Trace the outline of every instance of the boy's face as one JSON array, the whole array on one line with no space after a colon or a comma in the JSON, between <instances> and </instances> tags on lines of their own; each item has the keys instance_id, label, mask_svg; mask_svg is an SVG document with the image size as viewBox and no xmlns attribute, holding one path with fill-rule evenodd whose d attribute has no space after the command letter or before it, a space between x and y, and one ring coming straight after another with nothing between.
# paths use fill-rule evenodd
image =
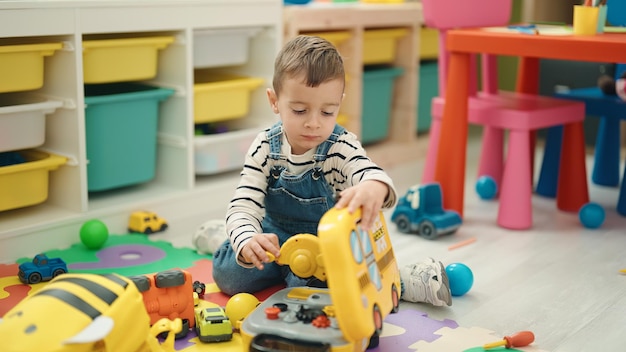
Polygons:
<instances>
[{"instance_id":1,"label":"boy's face","mask_svg":"<svg viewBox=\"0 0 626 352\"><path fill-rule=\"evenodd\" d=\"M317 87L307 87L303 78L299 76L294 78L287 78L283 83L279 98L271 88L267 90L268 98L274 113L279 114L283 124L283 130L287 137L293 154L300 155L311 149L316 147L327 139L333 131L343 94L344 83L341 79L337 79L322 83Z\"/></svg>"}]
</instances>

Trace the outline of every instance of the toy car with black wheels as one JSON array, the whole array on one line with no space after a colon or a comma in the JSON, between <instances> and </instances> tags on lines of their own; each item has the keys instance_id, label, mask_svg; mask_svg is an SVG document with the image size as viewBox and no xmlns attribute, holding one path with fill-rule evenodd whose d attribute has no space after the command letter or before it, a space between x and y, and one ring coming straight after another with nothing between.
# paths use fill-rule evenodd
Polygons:
<instances>
[{"instance_id":1,"label":"toy car with black wheels","mask_svg":"<svg viewBox=\"0 0 626 352\"><path fill-rule=\"evenodd\" d=\"M168 224L166 220L158 216L156 213L148 211L136 211L131 214L129 220L128 227L128 231L132 233L137 233L150 234L164 231L168 228Z\"/></svg>"},{"instance_id":2,"label":"toy car with black wheels","mask_svg":"<svg viewBox=\"0 0 626 352\"><path fill-rule=\"evenodd\" d=\"M30 262L25 262L19 265L18 278L19 276L20 281L26 284L36 284L44 281L48 281L60 275L68 272L67 264L60 258L48 258L45 254L41 253L35 256Z\"/></svg>"},{"instance_id":3,"label":"toy car with black wheels","mask_svg":"<svg viewBox=\"0 0 626 352\"><path fill-rule=\"evenodd\" d=\"M195 315L196 323L195 327L198 337L203 342L219 342L232 340L233 334L233 328L232 324L221 307L206 307L204 308L195 308Z\"/></svg>"},{"instance_id":4,"label":"toy car with black wheels","mask_svg":"<svg viewBox=\"0 0 626 352\"><path fill-rule=\"evenodd\" d=\"M399 231L405 233L415 233L427 239L434 239L441 235L452 234L461 226L462 222L461 216L456 211L450 210L445 210L442 205L442 191L439 183L427 183L429 184L416 185L409 188L405 195L400 198L392 214L391 219L396 225Z\"/></svg>"}]
</instances>

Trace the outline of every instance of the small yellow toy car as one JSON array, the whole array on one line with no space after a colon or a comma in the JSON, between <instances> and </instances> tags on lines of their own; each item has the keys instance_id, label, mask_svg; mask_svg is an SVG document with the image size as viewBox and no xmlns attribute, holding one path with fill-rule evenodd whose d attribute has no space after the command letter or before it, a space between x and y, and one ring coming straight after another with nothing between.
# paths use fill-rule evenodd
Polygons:
<instances>
[{"instance_id":1,"label":"small yellow toy car","mask_svg":"<svg viewBox=\"0 0 626 352\"><path fill-rule=\"evenodd\" d=\"M156 213L147 211L136 211L131 214L129 220L128 231L132 233L140 233L149 234L157 232L165 231L168 227L166 220L158 216Z\"/></svg>"},{"instance_id":2,"label":"small yellow toy car","mask_svg":"<svg viewBox=\"0 0 626 352\"><path fill-rule=\"evenodd\" d=\"M208 307L206 308L196 308L195 313L196 324L195 327L199 340L203 342L213 342L230 341L233 336L233 327L231 322L225 314L223 308L219 307Z\"/></svg>"}]
</instances>

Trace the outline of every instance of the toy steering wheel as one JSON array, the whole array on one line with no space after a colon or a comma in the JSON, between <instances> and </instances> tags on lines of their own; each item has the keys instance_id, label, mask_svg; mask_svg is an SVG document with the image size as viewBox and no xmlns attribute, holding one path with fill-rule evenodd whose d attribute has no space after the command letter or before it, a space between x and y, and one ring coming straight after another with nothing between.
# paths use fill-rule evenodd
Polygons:
<instances>
[{"instance_id":1,"label":"toy steering wheel","mask_svg":"<svg viewBox=\"0 0 626 352\"><path fill-rule=\"evenodd\" d=\"M268 252L267 253L271 260L280 265L288 265L294 274L302 278L307 278L313 276L322 281L326 281L326 275L322 260L317 236L310 234L296 234L287 240L280 248L280 256L276 258Z\"/></svg>"}]
</instances>

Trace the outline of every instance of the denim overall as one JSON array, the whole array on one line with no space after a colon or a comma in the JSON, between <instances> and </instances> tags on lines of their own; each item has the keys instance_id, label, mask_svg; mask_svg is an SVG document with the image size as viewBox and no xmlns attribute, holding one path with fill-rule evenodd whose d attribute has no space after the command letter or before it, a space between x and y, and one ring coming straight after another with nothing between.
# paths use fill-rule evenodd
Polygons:
<instances>
[{"instance_id":1,"label":"denim overall","mask_svg":"<svg viewBox=\"0 0 626 352\"><path fill-rule=\"evenodd\" d=\"M263 233L276 233L281 245L294 234L303 233L317 234L317 227L320 219L335 203L334 192L323 176L322 165L330 148L345 130L342 126L336 125L333 132L327 140L318 146L314 155L315 166L299 175L288 173L286 156L281 154L282 136L282 125L279 121L267 133L270 149L269 157L276 161L268 178L268 187L265 202L266 214L262 223ZM222 292L230 295L242 292L253 293L278 284L286 283L288 287L308 285L309 279L300 278L293 274L287 265L282 266L275 263L266 263L263 270L242 267L236 263L235 253L232 248L229 240L226 240L213 256L213 278Z\"/></svg>"}]
</instances>

